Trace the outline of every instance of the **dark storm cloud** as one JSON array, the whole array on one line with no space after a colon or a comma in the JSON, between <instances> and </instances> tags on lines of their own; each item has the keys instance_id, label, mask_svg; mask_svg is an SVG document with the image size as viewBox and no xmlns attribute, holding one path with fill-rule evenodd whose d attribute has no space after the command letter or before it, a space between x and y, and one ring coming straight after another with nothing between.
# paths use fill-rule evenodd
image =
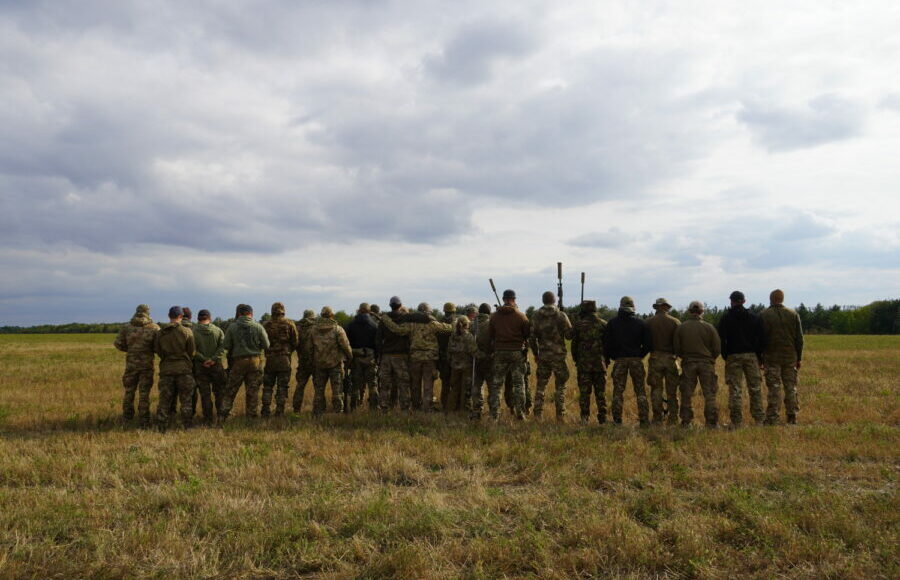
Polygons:
<instances>
[{"instance_id":1,"label":"dark storm cloud","mask_svg":"<svg viewBox=\"0 0 900 580\"><path fill-rule=\"evenodd\" d=\"M831 94L823 94L809 100L805 107L793 108L774 103L755 101L744 101L742 109L737 113L737 118L748 127L759 142L770 151L786 151L813 147L858 136L862 133L865 117L862 106L850 100Z\"/></svg>"}]
</instances>

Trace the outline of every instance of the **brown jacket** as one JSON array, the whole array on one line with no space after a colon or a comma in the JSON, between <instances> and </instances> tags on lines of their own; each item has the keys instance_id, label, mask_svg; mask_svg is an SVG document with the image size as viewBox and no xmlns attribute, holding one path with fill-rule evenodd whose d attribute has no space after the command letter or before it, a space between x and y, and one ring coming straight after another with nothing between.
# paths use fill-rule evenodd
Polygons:
<instances>
[{"instance_id":1,"label":"brown jacket","mask_svg":"<svg viewBox=\"0 0 900 580\"><path fill-rule=\"evenodd\" d=\"M530 336L530 325L527 317L514 306L500 306L500 308L490 316L489 335L493 343L495 351L521 350Z\"/></svg>"},{"instance_id":2,"label":"brown jacket","mask_svg":"<svg viewBox=\"0 0 900 580\"><path fill-rule=\"evenodd\" d=\"M678 319L659 309L654 316L652 316L645 321L650 331L652 339L652 350L656 352L674 353L674 337L676 330L681 323Z\"/></svg>"},{"instance_id":3,"label":"brown jacket","mask_svg":"<svg viewBox=\"0 0 900 580\"><path fill-rule=\"evenodd\" d=\"M691 315L688 319L677 328L674 337L674 353L685 361L692 360L701 360L713 363L721 352L720 338L714 326L702 320L697 315Z\"/></svg>"}]
</instances>

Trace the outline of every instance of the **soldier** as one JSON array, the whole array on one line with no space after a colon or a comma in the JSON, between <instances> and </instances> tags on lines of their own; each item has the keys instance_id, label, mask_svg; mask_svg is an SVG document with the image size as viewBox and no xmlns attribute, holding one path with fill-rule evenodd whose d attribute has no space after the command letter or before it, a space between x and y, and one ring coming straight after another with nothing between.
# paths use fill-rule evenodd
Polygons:
<instances>
[{"instance_id":1,"label":"soldier","mask_svg":"<svg viewBox=\"0 0 900 580\"><path fill-rule=\"evenodd\" d=\"M606 423L606 401L605 397L606 371L603 346L607 324L597 313L595 300L587 300L582 302L580 309L580 318L573 326L571 344L574 362L576 366L579 391L580 420L581 424L587 424L590 413L592 391L597 405L597 419L599 424Z\"/></svg>"},{"instance_id":2,"label":"soldier","mask_svg":"<svg viewBox=\"0 0 900 580\"><path fill-rule=\"evenodd\" d=\"M441 388L440 403L442 409L446 409L448 403L447 398L451 390L451 369L449 357L447 350L450 338L450 334L442 334L437 335L438 347L438 359L437 368L441 382ZM443 306L444 315L439 321L453 326L458 317L456 313L456 305L451 302L446 302Z\"/></svg>"},{"instance_id":3,"label":"soldier","mask_svg":"<svg viewBox=\"0 0 900 580\"><path fill-rule=\"evenodd\" d=\"M313 416L320 416L326 411L326 387L330 380L332 391L332 407L334 411L339 413L343 411L343 391L342 379L344 361L349 361L353 354L345 331L334 319L333 310L328 305L321 309L319 318L312 330L313 358L315 367L313 412Z\"/></svg>"},{"instance_id":4,"label":"soldier","mask_svg":"<svg viewBox=\"0 0 900 580\"><path fill-rule=\"evenodd\" d=\"M764 342L764 331L761 318L744 308L745 298L743 292L735 290L730 296L731 308L726 311L719 322L718 331L721 340L722 356L725 360L725 377L729 392L729 408L732 428L742 426L742 376L746 379L751 414L756 424L761 424L765 418L762 403L761 382L762 350Z\"/></svg>"},{"instance_id":5,"label":"soldier","mask_svg":"<svg viewBox=\"0 0 900 580\"><path fill-rule=\"evenodd\" d=\"M204 419L207 424L211 424L213 419L213 395L215 400L215 417L220 415L223 402L226 377L222 361L225 352L224 343L224 332L218 327L211 323L211 315L209 310L203 309L198 312L198 323L192 327L192 331L196 349L193 362L193 375L199 392Z\"/></svg>"},{"instance_id":6,"label":"soldier","mask_svg":"<svg viewBox=\"0 0 900 580\"><path fill-rule=\"evenodd\" d=\"M669 314L671 306L665 298L658 298L653 305L656 314L645 321L650 331L653 348L649 358L647 382L650 386L650 394L653 414L652 423L662 424L664 415L668 414L668 424L677 425L678 411L679 372L673 346L675 332L680 324L679 320ZM668 399L664 407L664 396Z\"/></svg>"},{"instance_id":7,"label":"soldier","mask_svg":"<svg viewBox=\"0 0 900 580\"><path fill-rule=\"evenodd\" d=\"M689 426L693 418L692 398L698 379L700 383L704 399L704 415L707 428L716 428L718 421L718 409L716 400L717 386L717 378L715 372L715 361L721 351L719 335L712 325L702 320L704 305L698 301L692 301L688 309L688 319L677 328L674 338L674 353L681 359L682 371L680 390L681 397L680 416L682 426Z\"/></svg>"},{"instance_id":8,"label":"soldier","mask_svg":"<svg viewBox=\"0 0 900 580\"><path fill-rule=\"evenodd\" d=\"M376 348L379 357L380 391L380 405L383 411L399 403L401 410L409 410L410 404L409 343L408 336L392 332L385 324L385 318L389 318L398 325L406 319L405 309L399 296L392 296L389 302L391 311L380 317L376 337Z\"/></svg>"},{"instance_id":9,"label":"soldier","mask_svg":"<svg viewBox=\"0 0 900 580\"><path fill-rule=\"evenodd\" d=\"M181 325L191 331L193 327L192 316L192 310L186 306L182 306L183 317L181 323ZM196 405L198 397L197 388L195 378L195 387L191 399L191 414L192 416L196 414ZM179 401L179 397L176 396L172 398L171 402L170 415L174 417L177 413L177 408Z\"/></svg>"},{"instance_id":10,"label":"soldier","mask_svg":"<svg viewBox=\"0 0 900 580\"><path fill-rule=\"evenodd\" d=\"M352 351L351 373L352 385L352 391L350 395L350 405L352 410L363 402L368 386L368 402L370 410L374 411L378 408L380 395L376 380L376 337L378 325L370 314L371 310L369 304L361 303L354 319L347 324L346 331Z\"/></svg>"},{"instance_id":11,"label":"soldier","mask_svg":"<svg viewBox=\"0 0 900 580\"><path fill-rule=\"evenodd\" d=\"M454 331L448 342L448 352L451 375L449 383L449 391L444 408L445 413L453 412L464 409L464 394L468 393L473 379L474 359L477 349L475 336L469 330L469 317L458 317L454 325Z\"/></svg>"},{"instance_id":12,"label":"soldier","mask_svg":"<svg viewBox=\"0 0 900 580\"><path fill-rule=\"evenodd\" d=\"M622 423L623 401L629 373L636 396L640 426L646 426L649 422L649 405L646 395L643 359L652 349L652 341L649 329L643 321L635 316L634 300L627 295L620 299L620 305L617 315L607 324L606 339L604 349L608 365L610 359L616 360L612 370L613 388L612 411L613 422L617 425Z\"/></svg>"},{"instance_id":13,"label":"soldier","mask_svg":"<svg viewBox=\"0 0 900 580\"><path fill-rule=\"evenodd\" d=\"M225 397L219 422L224 423L230 415L237 394L242 384L245 388L245 412L248 418L256 418L258 413L259 399L259 388L261 380L261 353L271 345L267 334L263 327L253 319L253 308L246 304L240 304L237 311L239 315L235 321L229 325L226 331L224 345L229 352L232 361L229 371Z\"/></svg>"},{"instance_id":14,"label":"soldier","mask_svg":"<svg viewBox=\"0 0 900 580\"><path fill-rule=\"evenodd\" d=\"M556 296L552 291L545 291L542 296L543 306L534 313L530 322L530 344L537 366L536 375L537 379L534 412L536 418L541 418L544 400L544 393L551 375L555 375L555 390L554 397L557 421L564 422L566 413L565 408L565 390L569 374L566 358L566 339L571 336L572 325L567 315L555 306Z\"/></svg>"},{"instance_id":15,"label":"soldier","mask_svg":"<svg viewBox=\"0 0 900 580\"><path fill-rule=\"evenodd\" d=\"M799 410L797 389L798 373L800 368L804 343L801 320L795 311L783 305L784 297L783 291L776 289L770 293L770 306L761 315L764 328L764 339L763 362L766 381L768 402L765 423L771 425L778 423L783 387L787 424L796 424L796 415Z\"/></svg>"},{"instance_id":16,"label":"soldier","mask_svg":"<svg viewBox=\"0 0 900 580\"><path fill-rule=\"evenodd\" d=\"M483 406L483 387L486 382L490 388L493 363L493 347L489 332L491 309L488 304L482 303L478 309L478 313L472 327L473 332L476 338L476 357L474 381L470 391L471 405L470 418L474 420L480 418Z\"/></svg>"},{"instance_id":17,"label":"soldier","mask_svg":"<svg viewBox=\"0 0 900 580\"><path fill-rule=\"evenodd\" d=\"M427 412L435 411L433 394L434 378L438 356L438 335L452 333L453 327L449 324L443 323L433 319L429 314L431 310L429 305L424 302L419 304L416 315L407 317L402 325L398 325L389 317L381 319L386 327L396 334L407 334L410 338L410 371L413 408Z\"/></svg>"},{"instance_id":18,"label":"soldier","mask_svg":"<svg viewBox=\"0 0 900 580\"><path fill-rule=\"evenodd\" d=\"M150 422L150 394L154 379L154 340L161 327L151 321L148 305L140 304L136 309L134 315L129 323L121 328L114 342L115 348L126 353L125 370L121 380L124 388L123 405L123 419L129 422L135 415L134 402L136 390L138 394L138 419L140 427L148 427Z\"/></svg>"},{"instance_id":19,"label":"soldier","mask_svg":"<svg viewBox=\"0 0 900 580\"><path fill-rule=\"evenodd\" d=\"M193 333L186 327L182 325L183 313L181 306L172 306L169 311L170 323L162 327L155 337L154 351L160 358L160 377L159 384L160 398L157 408L157 417L160 430L165 431L169 425L170 419L171 400L174 396L180 398L183 427L190 428L193 415L191 400L195 386L192 374L193 369L192 362L195 352Z\"/></svg>"},{"instance_id":20,"label":"soldier","mask_svg":"<svg viewBox=\"0 0 900 580\"><path fill-rule=\"evenodd\" d=\"M301 411L304 397L305 387L314 374L314 369L311 331L316 322L315 311L307 309L303 314L303 318L296 323L299 345L297 349L298 357L298 364L296 374L296 388L293 398L293 409L296 414Z\"/></svg>"},{"instance_id":21,"label":"soldier","mask_svg":"<svg viewBox=\"0 0 900 580\"><path fill-rule=\"evenodd\" d=\"M265 352L266 358L263 379L262 404L261 414L264 418L269 416L273 392L275 397L275 409L274 414L278 416L283 415L289 391L292 363L292 353L297 349L299 341L297 328L294 321L285 317L285 307L283 303L277 302L271 306L271 318L262 324L270 341L270 345Z\"/></svg>"},{"instance_id":22,"label":"soldier","mask_svg":"<svg viewBox=\"0 0 900 580\"><path fill-rule=\"evenodd\" d=\"M503 305L490 317L489 332L494 353L491 382L489 389L489 410L491 418L495 421L499 420L500 395L501 387L507 373L511 373L514 415L519 421L525 418L525 390L523 368L524 355L523 350L530 335L530 325L526 316L517 308L515 291L508 289L503 292Z\"/></svg>"}]
</instances>

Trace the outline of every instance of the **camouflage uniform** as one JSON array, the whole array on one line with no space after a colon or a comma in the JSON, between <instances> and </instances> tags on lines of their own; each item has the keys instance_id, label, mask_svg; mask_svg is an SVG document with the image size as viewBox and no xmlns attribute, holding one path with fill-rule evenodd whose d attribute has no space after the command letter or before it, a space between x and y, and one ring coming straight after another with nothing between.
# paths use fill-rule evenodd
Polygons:
<instances>
[{"instance_id":1,"label":"camouflage uniform","mask_svg":"<svg viewBox=\"0 0 900 580\"><path fill-rule=\"evenodd\" d=\"M314 369L311 331L316 321L315 313L311 310L305 310L303 318L296 323L299 345L297 349L298 357L298 364L296 372L296 387L293 398L292 404L294 412L297 413L301 412L304 397L305 387L314 374Z\"/></svg>"},{"instance_id":2,"label":"camouflage uniform","mask_svg":"<svg viewBox=\"0 0 900 580\"><path fill-rule=\"evenodd\" d=\"M397 309L382 315L376 333L376 345L380 358L379 362L380 388L379 405L384 410L399 405L401 410L409 410L411 404L409 362L409 340L407 335L393 333L387 326L384 320L389 317L394 323L402 323L408 316L404 308L398 305Z\"/></svg>"},{"instance_id":3,"label":"camouflage uniform","mask_svg":"<svg viewBox=\"0 0 900 580\"><path fill-rule=\"evenodd\" d=\"M765 423L770 424L777 423L780 413L782 390L788 423L795 423L799 407L797 388L798 380L798 366L801 360L804 343L801 320L795 311L780 304L773 304L761 314L765 335L765 343L763 355L768 402Z\"/></svg>"},{"instance_id":4,"label":"camouflage uniform","mask_svg":"<svg viewBox=\"0 0 900 580\"><path fill-rule=\"evenodd\" d=\"M569 373L566 357L566 338L571 335L572 326L567 315L552 304L545 304L532 315L530 344L537 364L536 377L537 381L534 408L535 417L540 417L543 409L544 393L551 375L555 375L555 391L554 396L557 420L563 420L566 414L565 407L565 391Z\"/></svg>"},{"instance_id":5,"label":"camouflage uniform","mask_svg":"<svg viewBox=\"0 0 900 580\"><path fill-rule=\"evenodd\" d=\"M138 418L141 426L148 426L150 421L150 394L154 379L154 341L160 327L149 318L149 307L140 304L128 325L123 326L114 342L115 348L126 353L125 371L122 377L122 383L124 388L123 405L123 419L132 420L135 414L134 405L135 393L138 392Z\"/></svg>"},{"instance_id":6,"label":"camouflage uniform","mask_svg":"<svg viewBox=\"0 0 900 580\"><path fill-rule=\"evenodd\" d=\"M678 415L678 395L680 375L673 347L674 335L676 330L681 323L678 319L668 314L663 306L669 306L665 299L658 299L654 305L657 313L645 321L652 336L653 349L648 360L647 382L650 386L650 394L652 409L652 422L658 424L663 422L663 417L668 414L668 422L671 426L677 423Z\"/></svg>"},{"instance_id":7,"label":"camouflage uniform","mask_svg":"<svg viewBox=\"0 0 900 580\"><path fill-rule=\"evenodd\" d=\"M155 337L154 350L160 358L159 370L160 374L159 385L160 397L157 408L157 418L160 428L164 430L170 423L170 410L172 406L172 399L176 397L180 400L182 420L184 427L191 427L193 414L192 399L195 387L192 362L195 352L193 333L188 328L177 323L171 323L162 327Z\"/></svg>"},{"instance_id":8,"label":"camouflage uniform","mask_svg":"<svg viewBox=\"0 0 900 580\"><path fill-rule=\"evenodd\" d=\"M677 328L674 339L674 353L682 359L682 373L680 387L681 402L680 411L681 425L686 426L691 424L693 417L692 397L699 379L704 401L704 416L707 427L715 427L718 423L718 408L716 398L718 386L715 370L715 361L721 352L721 345L718 333L714 327L700 318L701 314L689 311L689 318Z\"/></svg>"},{"instance_id":9,"label":"camouflage uniform","mask_svg":"<svg viewBox=\"0 0 900 580\"><path fill-rule=\"evenodd\" d=\"M489 410L491 418L495 421L499 419L501 386L509 373L511 381L513 412L517 419L525 419L525 384L524 369L525 353L524 349L530 334L530 325L527 318L512 303L500 307L491 317L488 327L494 350L492 377L489 389ZM509 291L504 291L505 300ZM515 299L514 292L511 299Z\"/></svg>"},{"instance_id":10,"label":"camouflage uniform","mask_svg":"<svg viewBox=\"0 0 900 580\"><path fill-rule=\"evenodd\" d=\"M183 307L184 317L180 324L191 332L193 329L193 323L190 318L191 315L189 307ZM196 411L198 396L198 386L197 388L196 377L194 381L195 384L191 399L191 416L195 415ZM176 416L179 402L179 397L176 396L171 399L170 416Z\"/></svg>"},{"instance_id":11,"label":"camouflage uniform","mask_svg":"<svg viewBox=\"0 0 900 580\"><path fill-rule=\"evenodd\" d=\"M406 322L398 326L390 317L385 317L381 319L389 330L399 335L410 335L410 370L412 398L413 407L427 411L433 410L434 399L433 395L434 375L438 354L438 348L437 335L442 334L448 334L454 329L451 325L433 320L426 322Z\"/></svg>"},{"instance_id":12,"label":"camouflage uniform","mask_svg":"<svg viewBox=\"0 0 900 580\"><path fill-rule=\"evenodd\" d=\"M224 401L225 387L227 381L222 361L224 353L224 332L213 323L197 323L192 328L196 350L193 365L193 374L196 385L196 389L200 395L201 404L205 421L209 424L213 419L213 397L215 406L215 416L219 416Z\"/></svg>"},{"instance_id":13,"label":"camouflage uniform","mask_svg":"<svg viewBox=\"0 0 900 580\"><path fill-rule=\"evenodd\" d=\"M521 367L523 404L522 408L524 415L528 415L531 409L533 404L531 383L530 378L532 374L532 364L528 357L528 347L522 349ZM513 377L511 372L508 372L504 380L503 400L508 410L513 413L515 412L515 394Z\"/></svg>"},{"instance_id":14,"label":"camouflage uniform","mask_svg":"<svg viewBox=\"0 0 900 580\"><path fill-rule=\"evenodd\" d=\"M313 414L318 417L326 411L326 388L329 380L332 388L332 407L335 412L343 412L343 361L351 359L352 353L348 339L343 328L332 318L333 314L330 308L325 307L312 330L313 354L315 368L314 381L314 389Z\"/></svg>"},{"instance_id":15,"label":"camouflage uniform","mask_svg":"<svg viewBox=\"0 0 900 580\"><path fill-rule=\"evenodd\" d=\"M471 401L471 418L476 418L481 416L483 405L483 389L485 384L490 382L493 363L493 351L489 334L490 314L481 312L477 316L475 323L472 327L472 331L475 336L477 349L476 353L475 378L469 394Z\"/></svg>"},{"instance_id":16,"label":"camouflage uniform","mask_svg":"<svg viewBox=\"0 0 900 580\"><path fill-rule=\"evenodd\" d=\"M271 345L264 328L249 315L242 315L229 325L225 335L224 346L230 353L232 362L229 368L226 396L222 408L220 417L223 421L229 417L237 394L242 384L245 388L245 414L251 418L258 417L259 391L261 379L261 353Z\"/></svg>"},{"instance_id":17,"label":"camouflage uniform","mask_svg":"<svg viewBox=\"0 0 900 580\"><path fill-rule=\"evenodd\" d=\"M722 348L722 356L725 360L725 378L728 388L730 417L732 427L738 427L743 423L742 400L742 381L746 379L751 414L757 424L763 423L765 416L762 403L761 380L760 368L764 338L762 320L743 306L743 294L736 291L733 295L737 293L742 303L733 305L724 314L720 320L718 327Z\"/></svg>"},{"instance_id":18,"label":"camouflage uniform","mask_svg":"<svg viewBox=\"0 0 900 580\"><path fill-rule=\"evenodd\" d=\"M604 354L603 345L606 328L606 322L597 313L593 301L587 301L587 305L583 304L581 318L573 325L571 347L577 371L577 378L580 396L579 401L581 422L586 423L590 414L591 396L593 391L597 406L597 421L601 424L606 423L606 401L605 397L606 377L606 367L604 363Z\"/></svg>"},{"instance_id":19,"label":"camouflage uniform","mask_svg":"<svg viewBox=\"0 0 900 580\"><path fill-rule=\"evenodd\" d=\"M464 405L464 394L469 392L473 380L474 360L477 349L475 336L468 331L469 325L469 318L461 317L456 323L457 330L452 334L448 343L448 353L451 375L449 386L449 393L443 408L445 412L451 412L463 409Z\"/></svg>"},{"instance_id":20,"label":"camouflage uniform","mask_svg":"<svg viewBox=\"0 0 900 580\"><path fill-rule=\"evenodd\" d=\"M261 414L265 417L269 415L273 391L277 387L275 394L275 415L283 414L288 395L291 375L291 359L293 351L297 349L299 340L296 324L285 316L285 308L283 303L277 302L272 305L271 312L271 318L262 324L270 341L270 346L265 350L266 358L263 380L262 405Z\"/></svg>"},{"instance_id":21,"label":"camouflage uniform","mask_svg":"<svg viewBox=\"0 0 900 580\"><path fill-rule=\"evenodd\" d=\"M643 321L635 315L633 299L625 295L620 301L620 307L617 314L607 325L605 336L604 352L606 357L615 360L611 375L613 381L612 414L614 424L621 424L624 404L624 393L626 389L628 376L630 375L636 399L640 425L649 424L649 403L647 399L645 384L645 371L642 358L652 350L652 340L649 329Z\"/></svg>"},{"instance_id":22,"label":"camouflage uniform","mask_svg":"<svg viewBox=\"0 0 900 580\"><path fill-rule=\"evenodd\" d=\"M448 346L450 338L450 334L440 334L437 336L438 346L438 358L437 369L439 373L441 384L440 404L442 409L446 409L448 402L447 396L451 391L451 370L450 359L448 351ZM440 320L440 322L453 326L459 317L456 313L456 304L448 302L443 305L444 316Z\"/></svg>"}]
</instances>

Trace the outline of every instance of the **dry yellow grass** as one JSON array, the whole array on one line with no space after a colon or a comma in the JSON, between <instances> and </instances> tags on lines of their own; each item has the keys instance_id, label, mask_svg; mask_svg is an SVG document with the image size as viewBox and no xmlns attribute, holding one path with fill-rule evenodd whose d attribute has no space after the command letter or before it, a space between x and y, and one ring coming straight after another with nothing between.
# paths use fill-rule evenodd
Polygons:
<instances>
[{"instance_id":1,"label":"dry yellow grass","mask_svg":"<svg viewBox=\"0 0 900 580\"><path fill-rule=\"evenodd\" d=\"M313 421L307 413L250 425L239 419L225 428L159 433L124 429L119 425L121 356L111 348L109 336L2 336L0 348L0 577L16 577L250 577L487 577L892 578L900 577L900 505L896 487L900 464L898 389L900 378L900 337L809 337L809 352L801 377L801 426L721 431L560 426L553 422L472 426L466 419L359 414ZM633 394L626 397L626 423L635 423ZM574 386L569 387L570 417L578 417ZM719 397L724 419L726 395L722 384Z\"/></svg>"}]
</instances>

